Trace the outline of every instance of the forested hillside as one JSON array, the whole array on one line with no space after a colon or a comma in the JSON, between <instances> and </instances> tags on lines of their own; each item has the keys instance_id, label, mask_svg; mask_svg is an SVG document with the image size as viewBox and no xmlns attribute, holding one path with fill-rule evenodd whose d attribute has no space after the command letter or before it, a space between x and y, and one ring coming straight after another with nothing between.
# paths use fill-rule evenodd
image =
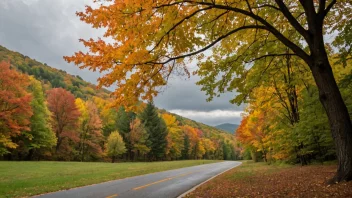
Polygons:
<instances>
[{"instance_id":1,"label":"forested hillside","mask_svg":"<svg viewBox=\"0 0 352 198\"><path fill-rule=\"evenodd\" d=\"M19 53L11 51L0 45L0 61L10 61L11 65L19 71L33 76L38 80L42 82L44 89L57 88L63 88L71 92L74 96L78 98L87 99L95 96L106 99L109 98L109 91L105 89L96 89L96 86L83 80L80 76L74 76L69 74L65 71L56 69L49 66L45 63L44 64Z\"/></svg>"},{"instance_id":2,"label":"forested hillside","mask_svg":"<svg viewBox=\"0 0 352 198\"><path fill-rule=\"evenodd\" d=\"M235 142L233 136L220 130L156 108L152 102L145 104L140 104L135 112L128 112L122 107L112 107L113 99L107 89L97 89L95 85L84 81L81 77L71 75L61 70L56 69L16 52L11 51L0 45L1 79L4 83L0 86L1 93L0 98L4 105L0 108L0 114L7 117L0 117L0 128L3 135L0 139L0 156L4 159L22 160L27 159L94 161L109 160L163 160L186 159L238 159L240 151ZM12 76L10 79L5 76Z\"/></svg>"}]
</instances>

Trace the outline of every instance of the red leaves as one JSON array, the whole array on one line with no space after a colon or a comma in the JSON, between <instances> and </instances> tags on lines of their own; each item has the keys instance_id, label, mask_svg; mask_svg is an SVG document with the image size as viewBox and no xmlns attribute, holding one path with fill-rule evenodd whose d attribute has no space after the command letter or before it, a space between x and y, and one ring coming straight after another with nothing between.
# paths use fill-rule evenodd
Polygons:
<instances>
[{"instance_id":1,"label":"red leaves","mask_svg":"<svg viewBox=\"0 0 352 198\"><path fill-rule=\"evenodd\" d=\"M350 197L352 193L352 182L345 182L334 185L327 185L326 181L333 176L337 166L306 166L304 167L296 166L288 168L272 165L266 165L263 163L251 163L253 164L244 163L244 164L226 173L203 185L186 197Z\"/></svg>"},{"instance_id":2,"label":"red leaves","mask_svg":"<svg viewBox=\"0 0 352 198\"><path fill-rule=\"evenodd\" d=\"M73 95L69 92L61 88L55 88L48 91L48 98L47 96L48 107L52 114L52 127L55 132L58 139L56 151L58 150L63 139L67 138L77 143L79 140L76 127L77 127L78 121L80 114L75 104L75 99Z\"/></svg>"},{"instance_id":3,"label":"red leaves","mask_svg":"<svg viewBox=\"0 0 352 198\"><path fill-rule=\"evenodd\" d=\"M0 155L1 153L1 147L10 148L14 148L18 146L12 142L11 138L19 135L23 131L29 130L29 120L32 114L32 110L30 104L31 99L31 95L26 90L29 84L29 80L27 76L21 74L14 70L10 69L10 63L4 62L0 62L0 77L1 75L0 84L0 124L1 128L0 135Z\"/></svg>"}]
</instances>

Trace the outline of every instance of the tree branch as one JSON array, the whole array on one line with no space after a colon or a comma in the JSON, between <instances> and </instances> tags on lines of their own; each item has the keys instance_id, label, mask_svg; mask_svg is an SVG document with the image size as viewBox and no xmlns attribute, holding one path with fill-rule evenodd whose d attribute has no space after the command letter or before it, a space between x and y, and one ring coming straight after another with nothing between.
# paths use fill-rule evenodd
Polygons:
<instances>
[{"instance_id":1,"label":"tree branch","mask_svg":"<svg viewBox=\"0 0 352 198\"><path fill-rule=\"evenodd\" d=\"M332 8L337 2L336 0L332 0L332 1L327 7L323 13L324 18Z\"/></svg>"},{"instance_id":2,"label":"tree branch","mask_svg":"<svg viewBox=\"0 0 352 198\"><path fill-rule=\"evenodd\" d=\"M247 29L266 29L265 26L253 25L250 25L246 26L242 26L231 31L219 37L214 41L205 47L199 50L186 54L174 57L171 57L167 60L163 62L156 62L150 61L143 63L146 64L166 64L170 62L171 61L184 58L198 54L205 51L213 46L219 42L223 39L239 31Z\"/></svg>"},{"instance_id":3,"label":"tree branch","mask_svg":"<svg viewBox=\"0 0 352 198\"><path fill-rule=\"evenodd\" d=\"M319 0L319 3L318 14L323 13L325 9L326 4L326 0Z\"/></svg>"},{"instance_id":4,"label":"tree branch","mask_svg":"<svg viewBox=\"0 0 352 198\"><path fill-rule=\"evenodd\" d=\"M264 29L268 30L270 32L279 40L285 45L288 47L301 58L309 65L310 65L311 59L309 55L307 53L294 43L288 39L273 26L263 18L248 11L238 8L225 5L214 4L212 3L206 2L202 2L187 0L181 2L199 5L208 5L213 7L214 8L222 9L227 10L233 11L250 17L253 19L258 21L264 25L265 27Z\"/></svg>"},{"instance_id":5,"label":"tree branch","mask_svg":"<svg viewBox=\"0 0 352 198\"><path fill-rule=\"evenodd\" d=\"M212 9L212 7L208 7L201 9L197 10L189 15L182 19L170 28L160 39L156 44L149 52L153 51L156 47L158 47L161 42L166 35L170 35L168 34L178 26L184 22L184 21L189 19L194 16L198 13L206 10Z\"/></svg>"},{"instance_id":6,"label":"tree branch","mask_svg":"<svg viewBox=\"0 0 352 198\"><path fill-rule=\"evenodd\" d=\"M292 26L305 38L308 43L309 37L307 30L304 29L301 25L291 13L287 7L282 0L275 0L280 9L280 10L287 19Z\"/></svg>"},{"instance_id":7,"label":"tree branch","mask_svg":"<svg viewBox=\"0 0 352 198\"><path fill-rule=\"evenodd\" d=\"M280 9L279 8L269 4L264 4L262 5L257 6L251 8L253 9L258 9L267 7L270 8L274 9L278 11L280 11Z\"/></svg>"},{"instance_id":8,"label":"tree branch","mask_svg":"<svg viewBox=\"0 0 352 198\"><path fill-rule=\"evenodd\" d=\"M282 54L269 54L265 55L252 59L250 61L244 62L246 63L251 63L251 62L259 60L267 57L271 57L284 56L290 55L291 56L295 56L296 54L289 53L286 53Z\"/></svg>"}]
</instances>

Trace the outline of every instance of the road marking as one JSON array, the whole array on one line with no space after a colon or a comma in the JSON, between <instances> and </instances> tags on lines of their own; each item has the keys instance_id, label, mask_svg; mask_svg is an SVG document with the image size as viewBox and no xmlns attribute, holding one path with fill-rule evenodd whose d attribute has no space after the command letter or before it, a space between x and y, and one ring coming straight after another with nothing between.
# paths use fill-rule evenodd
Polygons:
<instances>
[{"instance_id":1,"label":"road marking","mask_svg":"<svg viewBox=\"0 0 352 198\"><path fill-rule=\"evenodd\" d=\"M114 194L112 195L105 197L107 198L113 198L118 196L118 194Z\"/></svg>"},{"instance_id":2,"label":"road marking","mask_svg":"<svg viewBox=\"0 0 352 198\"><path fill-rule=\"evenodd\" d=\"M204 184L218 176L232 169L237 167L238 166L242 164L242 162L238 162L240 163L236 165L235 166L228 169L208 179L197 185L191 189L182 194L177 197L178 198L183 198L188 194L195 190L196 189L200 186Z\"/></svg>"},{"instance_id":3,"label":"road marking","mask_svg":"<svg viewBox=\"0 0 352 198\"><path fill-rule=\"evenodd\" d=\"M141 186L134 188L132 189L135 190L139 190L150 186L156 184L171 180L176 178L181 177L197 172L200 172L198 171L194 171L196 172L191 172L183 174L177 175L176 176L167 178L154 182Z\"/></svg>"}]
</instances>

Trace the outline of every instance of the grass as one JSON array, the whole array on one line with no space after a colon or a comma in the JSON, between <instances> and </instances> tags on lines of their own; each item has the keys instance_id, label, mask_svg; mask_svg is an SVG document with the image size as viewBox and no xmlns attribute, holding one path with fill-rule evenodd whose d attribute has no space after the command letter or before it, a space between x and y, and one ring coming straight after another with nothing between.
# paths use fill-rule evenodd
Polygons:
<instances>
[{"instance_id":1,"label":"grass","mask_svg":"<svg viewBox=\"0 0 352 198\"><path fill-rule=\"evenodd\" d=\"M14 162L0 161L0 197L17 197L30 196L50 192L98 183L113 180L140 175L168 170L192 166L217 162L216 160L188 160L184 161L154 162L112 163L78 162Z\"/></svg>"},{"instance_id":2,"label":"grass","mask_svg":"<svg viewBox=\"0 0 352 198\"><path fill-rule=\"evenodd\" d=\"M284 164L276 165L278 164L272 165L270 166L263 162L259 162L255 163L251 161L242 161L242 165L237 168L236 169L236 174L226 174L225 178L231 180L242 180L247 178L251 176L254 176L258 174L267 173L273 173L281 170L287 168L292 167L292 165Z\"/></svg>"}]
</instances>

